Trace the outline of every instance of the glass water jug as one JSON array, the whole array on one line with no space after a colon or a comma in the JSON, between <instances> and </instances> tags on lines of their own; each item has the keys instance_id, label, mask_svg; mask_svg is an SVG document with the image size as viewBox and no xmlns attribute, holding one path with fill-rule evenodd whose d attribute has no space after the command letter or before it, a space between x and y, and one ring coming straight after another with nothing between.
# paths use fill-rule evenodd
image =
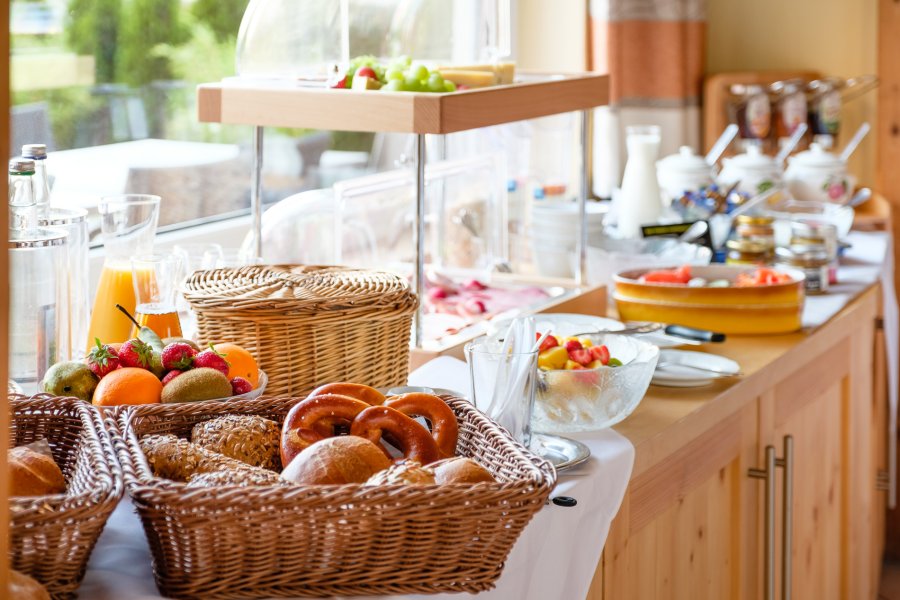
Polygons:
<instances>
[{"instance_id":1,"label":"glass water jug","mask_svg":"<svg viewBox=\"0 0 900 600\"><path fill-rule=\"evenodd\" d=\"M93 346L95 338L104 343L119 343L130 339L132 324L116 307L117 303L133 314L136 306L131 261L132 256L151 255L158 222L160 197L151 195L129 194L103 198L97 209L101 218L101 229L105 252L105 259L97 289L90 321L87 349Z\"/></svg>"}]
</instances>

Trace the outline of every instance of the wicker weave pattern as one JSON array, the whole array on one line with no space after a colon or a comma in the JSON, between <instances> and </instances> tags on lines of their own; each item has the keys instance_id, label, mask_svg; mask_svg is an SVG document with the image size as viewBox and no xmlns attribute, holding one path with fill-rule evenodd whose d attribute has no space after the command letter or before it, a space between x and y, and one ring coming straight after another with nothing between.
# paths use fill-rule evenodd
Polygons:
<instances>
[{"instance_id":1,"label":"wicker weave pattern","mask_svg":"<svg viewBox=\"0 0 900 600\"><path fill-rule=\"evenodd\" d=\"M235 341L252 352L269 378L267 393L299 396L306 394L319 385L332 381L366 381L377 387L404 385L408 372L408 339L417 300L405 279L389 273L334 267L300 266L250 266L234 269L220 269L195 272L185 285L185 296L197 316L199 336L205 342Z\"/></svg>"},{"instance_id":2,"label":"wicker weave pattern","mask_svg":"<svg viewBox=\"0 0 900 600\"><path fill-rule=\"evenodd\" d=\"M12 567L33 577L45 585L54 598L72 598L84 575L88 559L105 524L124 492L121 472L114 457L112 446L96 408L75 398L63 398L43 394L28 398L17 395L9 396L11 415L10 439L12 446L24 445L43 438L48 439L55 460L60 467L67 481L66 494L29 498L14 498L10 500L11 517L10 530L10 558Z\"/></svg>"},{"instance_id":3,"label":"wicker weave pattern","mask_svg":"<svg viewBox=\"0 0 900 600\"><path fill-rule=\"evenodd\" d=\"M119 413L113 428L113 437L128 486L150 542L157 584L164 595L180 598L237 598L283 596L325 597L329 596L408 593L476 592L492 588L516 539L535 513L544 505L557 479L552 465L530 453L464 400L445 397L460 420L459 455L475 456L498 478L498 483L434 486L287 486L192 488L153 477L139 448L139 437L153 433L173 433L186 437L194 423L225 413L258 414L280 422L297 398L268 398L227 404L207 403L129 407Z\"/></svg>"}]
</instances>

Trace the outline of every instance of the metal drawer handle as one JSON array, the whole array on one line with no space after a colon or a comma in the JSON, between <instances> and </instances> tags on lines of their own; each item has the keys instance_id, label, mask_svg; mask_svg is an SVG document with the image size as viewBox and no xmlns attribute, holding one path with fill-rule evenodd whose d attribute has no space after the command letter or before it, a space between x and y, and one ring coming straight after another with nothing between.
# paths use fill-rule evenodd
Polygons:
<instances>
[{"instance_id":1,"label":"metal drawer handle","mask_svg":"<svg viewBox=\"0 0 900 600\"><path fill-rule=\"evenodd\" d=\"M784 437L784 458L776 458L774 446L770 445L765 448L765 468L750 468L747 473L750 477L764 480L765 492L765 520L764 541L765 551L764 574L764 600L775 600L775 469L780 466L783 470L782 523L782 600L791 600L792 565L791 561L792 535L792 520L793 488L792 484L793 464L793 437L788 435Z\"/></svg>"}]
</instances>

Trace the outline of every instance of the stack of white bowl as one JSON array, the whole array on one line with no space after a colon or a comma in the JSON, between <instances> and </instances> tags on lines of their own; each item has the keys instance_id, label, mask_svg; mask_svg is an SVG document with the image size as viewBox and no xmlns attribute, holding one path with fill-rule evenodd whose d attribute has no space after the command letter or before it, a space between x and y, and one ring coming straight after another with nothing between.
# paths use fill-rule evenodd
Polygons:
<instances>
[{"instance_id":1,"label":"stack of white bowl","mask_svg":"<svg viewBox=\"0 0 900 600\"><path fill-rule=\"evenodd\" d=\"M531 240L535 265L539 275L550 277L573 277L570 255L575 251L580 232L579 208L577 203L553 203L541 204L536 202L532 208L531 231ZM603 223L608 207L598 202L589 202L586 207L586 215L589 243L599 241L603 236Z\"/></svg>"}]
</instances>

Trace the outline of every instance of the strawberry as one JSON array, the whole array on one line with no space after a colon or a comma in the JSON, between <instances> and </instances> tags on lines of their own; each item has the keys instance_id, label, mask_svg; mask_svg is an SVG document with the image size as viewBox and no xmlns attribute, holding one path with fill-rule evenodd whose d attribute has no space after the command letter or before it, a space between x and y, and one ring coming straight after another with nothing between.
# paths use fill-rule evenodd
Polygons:
<instances>
[{"instance_id":1,"label":"strawberry","mask_svg":"<svg viewBox=\"0 0 900 600\"><path fill-rule=\"evenodd\" d=\"M576 340L568 340L565 345L566 349L570 352L574 350L579 350L583 348L583 346L580 341Z\"/></svg>"},{"instance_id":2,"label":"strawberry","mask_svg":"<svg viewBox=\"0 0 900 600\"><path fill-rule=\"evenodd\" d=\"M597 360L603 365L608 365L610 358L610 353L608 349L605 345L600 345L598 346L594 346L589 349L593 360Z\"/></svg>"},{"instance_id":3,"label":"strawberry","mask_svg":"<svg viewBox=\"0 0 900 600\"><path fill-rule=\"evenodd\" d=\"M539 349L539 353L543 352L554 347L558 346L559 344L555 336L549 334L541 344ZM537 333L536 336L536 341L540 339L541 334Z\"/></svg>"},{"instance_id":4,"label":"strawberry","mask_svg":"<svg viewBox=\"0 0 900 600\"><path fill-rule=\"evenodd\" d=\"M162 351L162 361L163 367L167 370L176 370L183 371L191 368L194 358L199 353L192 346L184 342L174 342L165 346Z\"/></svg>"},{"instance_id":5,"label":"strawberry","mask_svg":"<svg viewBox=\"0 0 900 600\"><path fill-rule=\"evenodd\" d=\"M583 366L588 365L593 359L593 358L589 349L580 348L576 350L572 350L568 352L569 354L570 360L575 362Z\"/></svg>"},{"instance_id":6,"label":"strawberry","mask_svg":"<svg viewBox=\"0 0 900 600\"><path fill-rule=\"evenodd\" d=\"M475 279L472 279L462 285L463 289L470 291L483 291L487 289L487 286L481 282Z\"/></svg>"},{"instance_id":7,"label":"strawberry","mask_svg":"<svg viewBox=\"0 0 900 600\"><path fill-rule=\"evenodd\" d=\"M172 380L182 373L183 371L176 369L172 369L162 378L161 382L163 387L169 383Z\"/></svg>"},{"instance_id":8,"label":"strawberry","mask_svg":"<svg viewBox=\"0 0 900 600\"><path fill-rule=\"evenodd\" d=\"M230 380L232 388L232 395L239 395L244 394L250 392L253 388L251 383L245 379L241 377L235 377Z\"/></svg>"},{"instance_id":9,"label":"strawberry","mask_svg":"<svg viewBox=\"0 0 900 600\"><path fill-rule=\"evenodd\" d=\"M193 365L194 368L200 368L204 367L211 368L218 370L227 376L229 371L229 363L224 359L224 355L216 351L212 343L209 343L209 349L200 352L194 356Z\"/></svg>"},{"instance_id":10,"label":"strawberry","mask_svg":"<svg viewBox=\"0 0 900 600\"><path fill-rule=\"evenodd\" d=\"M121 366L150 369L152 358L152 349L150 345L137 338L129 340L122 344L118 351L118 357Z\"/></svg>"},{"instance_id":11,"label":"strawberry","mask_svg":"<svg viewBox=\"0 0 900 600\"><path fill-rule=\"evenodd\" d=\"M120 365L117 351L108 345L101 344L99 339L95 337L96 347L92 349L87 358L88 366L95 375L101 378L110 372L116 370Z\"/></svg>"}]
</instances>

